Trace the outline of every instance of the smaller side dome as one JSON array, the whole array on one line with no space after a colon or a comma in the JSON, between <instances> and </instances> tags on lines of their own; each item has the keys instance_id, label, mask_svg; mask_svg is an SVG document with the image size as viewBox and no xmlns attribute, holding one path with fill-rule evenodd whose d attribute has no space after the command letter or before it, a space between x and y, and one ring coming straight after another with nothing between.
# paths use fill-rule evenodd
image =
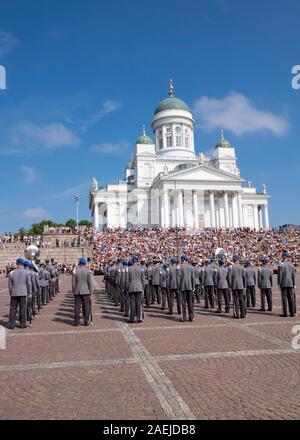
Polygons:
<instances>
[{"instance_id":1,"label":"smaller side dome","mask_svg":"<svg viewBox=\"0 0 300 440\"><path fill-rule=\"evenodd\" d=\"M221 131L221 137L219 141L218 142L215 147L216 149L219 148L232 148L232 147L229 141L225 139L224 135L224 131L222 129Z\"/></svg>"},{"instance_id":2,"label":"smaller side dome","mask_svg":"<svg viewBox=\"0 0 300 440\"><path fill-rule=\"evenodd\" d=\"M147 135L145 130L145 126L143 126L143 131L141 136L137 139L136 144L151 144L151 145L153 144L153 140Z\"/></svg>"}]
</instances>

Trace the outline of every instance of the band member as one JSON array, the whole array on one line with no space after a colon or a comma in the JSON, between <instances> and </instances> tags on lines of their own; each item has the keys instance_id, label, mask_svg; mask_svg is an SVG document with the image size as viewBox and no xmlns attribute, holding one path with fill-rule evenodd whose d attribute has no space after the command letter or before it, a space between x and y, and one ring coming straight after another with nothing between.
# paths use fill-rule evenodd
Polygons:
<instances>
[{"instance_id":1,"label":"band member","mask_svg":"<svg viewBox=\"0 0 300 440\"><path fill-rule=\"evenodd\" d=\"M193 297L195 285L194 276L194 271L192 266L188 264L188 257L184 255L181 257L180 274L180 278L179 289L181 293L181 300L182 298L181 305L181 322L186 322L186 304L188 308L189 322L192 322L194 319L194 301Z\"/></svg>"},{"instance_id":2,"label":"band member","mask_svg":"<svg viewBox=\"0 0 300 440\"><path fill-rule=\"evenodd\" d=\"M214 281L215 269L211 266L211 261L207 259L206 261L205 259L205 266L202 271L202 277L204 289L204 293L205 307L207 310L209 307L213 308L215 307L214 294Z\"/></svg>"},{"instance_id":3,"label":"band member","mask_svg":"<svg viewBox=\"0 0 300 440\"><path fill-rule=\"evenodd\" d=\"M245 264L245 275L246 289L247 307L255 307L256 305L256 288L255 290L257 280L256 271L252 266L251 268L251 263L248 259Z\"/></svg>"},{"instance_id":4,"label":"band member","mask_svg":"<svg viewBox=\"0 0 300 440\"><path fill-rule=\"evenodd\" d=\"M193 261L192 264L194 268L195 289L195 298L198 304L200 303L201 294L202 280L202 270L201 268L196 261Z\"/></svg>"},{"instance_id":5,"label":"band member","mask_svg":"<svg viewBox=\"0 0 300 440\"><path fill-rule=\"evenodd\" d=\"M138 257L134 256L132 259L132 266L129 267L128 272L128 287L130 306L130 316L129 323L134 323L136 318L138 323L141 323L143 319L142 312L142 295L144 291L144 273L142 269L138 264Z\"/></svg>"},{"instance_id":6,"label":"band member","mask_svg":"<svg viewBox=\"0 0 300 440\"><path fill-rule=\"evenodd\" d=\"M27 272L24 267L24 261L19 258L16 261L16 268L9 273L8 278L8 286L9 292L11 299L10 303L9 326L10 330L15 328L16 314L19 305L20 324L21 328L26 328L26 305L27 297L31 291L31 281L29 276Z\"/></svg>"},{"instance_id":7,"label":"band member","mask_svg":"<svg viewBox=\"0 0 300 440\"><path fill-rule=\"evenodd\" d=\"M168 314L173 315L174 299L176 296L177 308L177 312L179 316L181 313L181 298L179 289L180 277L180 269L178 265L178 261L175 257L171 259L171 264L169 270L169 277L168 300Z\"/></svg>"},{"instance_id":8,"label":"band member","mask_svg":"<svg viewBox=\"0 0 300 440\"><path fill-rule=\"evenodd\" d=\"M233 308L234 318L238 319L242 317L242 319L246 317L245 294L245 271L243 267L239 263L239 258L236 254L233 257L233 263L230 270L230 282L232 291L233 299Z\"/></svg>"},{"instance_id":9,"label":"band member","mask_svg":"<svg viewBox=\"0 0 300 440\"><path fill-rule=\"evenodd\" d=\"M266 312L265 311L265 298L267 298L268 310L268 311L272 312L272 291L273 281L272 279L273 271L267 266L269 261L268 258L263 258L261 259L262 267L259 268L258 273L258 286L261 292L261 307L260 311Z\"/></svg>"},{"instance_id":10,"label":"band member","mask_svg":"<svg viewBox=\"0 0 300 440\"><path fill-rule=\"evenodd\" d=\"M278 284L281 290L282 303L283 311L283 315L281 316L288 317L287 309L288 307L290 316L293 317L296 315L296 309L295 286L295 268L293 264L288 261L289 255L288 251L284 251L282 255L282 262L278 268Z\"/></svg>"},{"instance_id":11,"label":"band member","mask_svg":"<svg viewBox=\"0 0 300 440\"><path fill-rule=\"evenodd\" d=\"M230 273L227 267L224 266L224 260L219 260L219 266L216 270L215 275L215 285L217 289L217 313L222 313L222 298L224 298L225 304L225 313L229 313L230 309L230 298L229 294L230 278Z\"/></svg>"},{"instance_id":12,"label":"band member","mask_svg":"<svg viewBox=\"0 0 300 440\"><path fill-rule=\"evenodd\" d=\"M166 306L167 298L168 285L169 283L168 266L167 264L163 264L160 273L160 283L161 297L162 301L161 310L165 310Z\"/></svg>"},{"instance_id":13,"label":"band member","mask_svg":"<svg viewBox=\"0 0 300 440\"><path fill-rule=\"evenodd\" d=\"M145 288L144 292L145 302L146 308L150 308L151 306L150 290L149 277L150 273L148 268L148 264L143 260L141 261L141 265L144 275L144 282Z\"/></svg>"},{"instance_id":14,"label":"band member","mask_svg":"<svg viewBox=\"0 0 300 440\"><path fill-rule=\"evenodd\" d=\"M40 265L39 279L39 283L41 288L41 295L42 305L46 305L49 301L49 284L50 276L49 272L45 269L45 264L41 262Z\"/></svg>"},{"instance_id":15,"label":"band member","mask_svg":"<svg viewBox=\"0 0 300 440\"><path fill-rule=\"evenodd\" d=\"M72 291L75 297L74 325L75 326L79 326L80 322L80 313L81 305L83 306L84 326L90 326L91 304L91 295L93 290L92 281L92 276L90 271L87 266L87 260L84 258L80 258L79 262L79 266L77 267L76 272L72 277Z\"/></svg>"},{"instance_id":16,"label":"band member","mask_svg":"<svg viewBox=\"0 0 300 440\"><path fill-rule=\"evenodd\" d=\"M158 304L161 304L160 284L160 270L159 263L158 259L153 261L154 264L151 271L151 278L152 296L152 300L154 304L155 300Z\"/></svg>"}]
</instances>

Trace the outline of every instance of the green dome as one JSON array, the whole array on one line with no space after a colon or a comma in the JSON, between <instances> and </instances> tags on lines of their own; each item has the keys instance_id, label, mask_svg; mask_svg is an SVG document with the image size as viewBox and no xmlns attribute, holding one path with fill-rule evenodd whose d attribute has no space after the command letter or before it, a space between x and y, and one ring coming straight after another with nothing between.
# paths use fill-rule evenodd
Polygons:
<instances>
[{"instance_id":1,"label":"green dome","mask_svg":"<svg viewBox=\"0 0 300 440\"><path fill-rule=\"evenodd\" d=\"M144 128L143 129L143 134L137 139L136 144L153 144L153 140L148 136L147 135Z\"/></svg>"},{"instance_id":2,"label":"green dome","mask_svg":"<svg viewBox=\"0 0 300 440\"><path fill-rule=\"evenodd\" d=\"M191 111L187 104L182 100L174 96L173 91L174 89L172 80L170 80L169 93L169 97L161 101L157 107L154 113L154 115L158 114L160 112L167 110L184 110L190 112L192 112Z\"/></svg>"},{"instance_id":3,"label":"green dome","mask_svg":"<svg viewBox=\"0 0 300 440\"><path fill-rule=\"evenodd\" d=\"M154 113L154 115L158 114L160 112L167 110L184 110L190 112L192 112L191 111L187 104L182 100L172 95L167 98L161 101L157 107Z\"/></svg>"},{"instance_id":4,"label":"green dome","mask_svg":"<svg viewBox=\"0 0 300 440\"><path fill-rule=\"evenodd\" d=\"M224 133L222 129L221 133L221 137L219 141L216 145L215 147L216 149L219 148L232 148L232 147L229 141L227 141L224 137Z\"/></svg>"},{"instance_id":5,"label":"green dome","mask_svg":"<svg viewBox=\"0 0 300 440\"><path fill-rule=\"evenodd\" d=\"M133 159L132 159L130 160L129 160L126 166L126 169L130 169L134 168Z\"/></svg>"}]
</instances>

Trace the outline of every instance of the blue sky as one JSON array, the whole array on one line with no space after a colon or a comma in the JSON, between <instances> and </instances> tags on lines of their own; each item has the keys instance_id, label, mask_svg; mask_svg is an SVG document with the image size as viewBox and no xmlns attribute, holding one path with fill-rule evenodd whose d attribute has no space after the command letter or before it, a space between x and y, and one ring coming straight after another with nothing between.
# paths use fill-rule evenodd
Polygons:
<instances>
[{"instance_id":1,"label":"blue sky","mask_svg":"<svg viewBox=\"0 0 300 440\"><path fill-rule=\"evenodd\" d=\"M0 92L0 232L13 231L44 218L62 221L75 216L73 193L81 193L80 218L89 218L88 189L93 176L103 185L122 177L125 165L134 149L134 144L144 123L149 134L154 110L159 101L167 96L169 78L173 78L176 95L186 101L193 110L197 123L195 136L197 152L208 151L215 145L223 126L226 136L235 147L242 176L259 189L265 182L272 197L269 208L271 225L276 226L286 223L300 223L299 187L300 163L300 91L291 87L291 68L300 62L299 30L300 4L295 0L264 0L248 2L239 0L173 1L113 0L109 2L90 0L64 1L0 0L0 63L7 71L7 89Z\"/></svg>"}]
</instances>

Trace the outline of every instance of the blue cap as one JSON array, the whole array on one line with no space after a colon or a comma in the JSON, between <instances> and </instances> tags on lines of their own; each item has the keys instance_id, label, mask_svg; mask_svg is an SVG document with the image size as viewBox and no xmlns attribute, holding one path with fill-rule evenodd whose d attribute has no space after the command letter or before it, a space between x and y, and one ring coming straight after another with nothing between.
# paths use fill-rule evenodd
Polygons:
<instances>
[{"instance_id":1,"label":"blue cap","mask_svg":"<svg viewBox=\"0 0 300 440\"><path fill-rule=\"evenodd\" d=\"M263 264L267 264L269 261L269 259L267 258L263 258L260 260Z\"/></svg>"},{"instance_id":2,"label":"blue cap","mask_svg":"<svg viewBox=\"0 0 300 440\"><path fill-rule=\"evenodd\" d=\"M175 264L174 263L176 264L178 262L177 258L173 258L171 259L171 263Z\"/></svg>"},{"instance_id":3,"label":"blue cap","mask_svg":"<svg viewBox=\"0 0 300 440\"><path fill-rule=\"evenodd\" d=\"M187 261L188 259L189 258L185 255L183 255L179 258L181 258L181 260L183 260Z\"/></svg>"},{"instance_id":4,"label":"blue cap","mask_svg":"<svg viewBox=\"0 0 300 440\"><path fill-rule=\"evenodd\" d=\"M30 265L30 264L26 259L25 261L24 259L23 264L25 267L29 267Z\"/></svg>"},{"instance_id":5,"label":"blue cap","mask_svg":"<svg viewBox=\"0 0 300 440\"><path fill-rule=\"evenodd\" d=\"M16 261L16 263L24 265L24 260L20 258L19 257Z\"/></svg>"},{"instance_id":6,"label":"blue cap","mask_svg":"<svg viewBox=\"0 0 300 440\"><path fill-rule=\"evenodd\" d=\"M83 258L80 258L79 260L79 264L83 264L83 265L87 264L87 259Z\"/></svg>"},{"instance_id":7,"label":"blue cap","mask_svg":"<svg viewBox=\"0 0 300 440\"><path fill-rule=\"evenodd\" d=\"M212 262L208 259L206 259L205 262L206 265L210 264Z\"/></svg>"},{"instance_id":8,"label":"blue cap","mask_svg":"<svg viewBox=\"0 0 300 440\"><path fill-rule=\"evenodd\" d=\"M287 251L283 251L282 256L289 257L289 252Z\"/></svg>"},{"instance_id":9,"label":"blue cap","mask_svg":"<svg viewBox=\"0 0 300 440\"><path fill-rule=\"evenodd\" d=\"M239 256L236 254L234 254L233 257L233 261L238 261L239 260Z\"/></svg>"},{"instance_id":10,"label":"blue cap","mask_svg":"<svg viewBox=\"0 0 300 440\"><path fill-rule=\"evenodd\" d=\"M250 266L251 264L251 263L248 259L245 263L246 266Z\"/></svg>"},{"instance_id":11,"label":"blue cap","mask_svg":"<svg viewBox=\"0 0 300 440\"><path fill-rule=\"evenodd\" d=\"M140 260L139 259L138 256L133 256L132 258L132 262L136 262Z\"/></svg>"},{"instance_id":12,"label":"blue cap","mask_svg":"<svg viewBox=\"0 0 300 440\"><path fill-rule=\"evenodd\" d=\"M35 269L35 266L31 263L29 263L29 268L31 269Z\"/></svg>"},{"instance_id":13,"label":"blue cap","mask_svg":"<svg viewBox=\"0 0 300 440\"><path fill-rule=\"evenodd\" d=\"M132 261L129 260L128 262L128 266L132 266L133 265Z\"/></svg>"},{"instance_id":14,"label":"blue cap","mask_svg":"<svg viewBox=\"0 0 300 440\"><path fill-rule=\"evenodd\" d=\"M165 269L168 268L168 264L164 263L163 266Z\"/></svg>"},{"instance_id":15,"label":"blue cap","mask_svg":"<svg viewBox=\"0 0 300 440\"><path fill-rule=\"evenodd\" d=\"M219 260L218 263L220 266L224 265L224 260Z\"/></svg>"},{"instance_id":16,"label":"blue cap","mask_svg":"<svg viewBox=\"0 0 300 440\"><path fill-rule=\"evenodd\" d=\"M128 260L123 260L123 265L128 266Z\"/></svg>"}]
</instances>

